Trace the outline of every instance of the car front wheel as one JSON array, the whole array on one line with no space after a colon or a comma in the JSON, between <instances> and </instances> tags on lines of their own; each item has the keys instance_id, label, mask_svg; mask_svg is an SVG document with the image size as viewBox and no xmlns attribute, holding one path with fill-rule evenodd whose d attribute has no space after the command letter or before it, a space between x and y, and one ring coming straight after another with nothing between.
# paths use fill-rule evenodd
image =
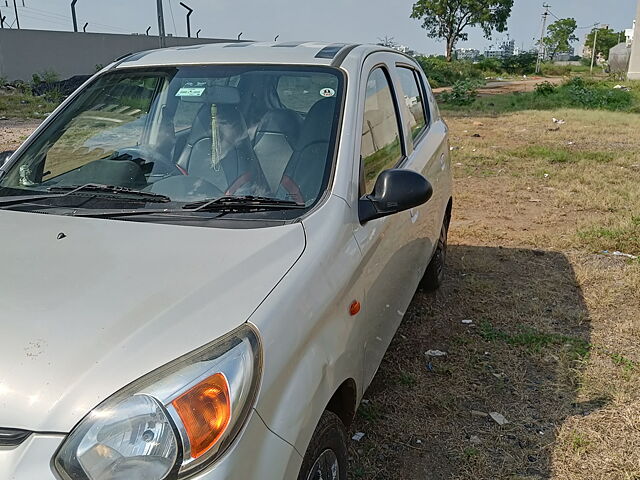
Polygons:
<instances>
[{"instance_id":1,"label":"car front wheel","mask_svg":"<svg viewBox=\"0 0 640 480\"><path fill-rule=\"evenodd\" d=\"M346 431L344 425L338 416L331 412L325 410L317 426L305 455L299 475L297 480L347 480L347 454Z\"/></svg>"},{"instance_id":2,"label":"car front wheel","mask_svg":"<svg viewBox=\"0 0 640 480\"><path fill-rule=\"evenodd\" d=\"M420 283L420 287L424 290L429 291L435 291L441 286L444 280L447 246L448 231L450 222L450 218L448 214L445 218L443 223L435 252Z\"/></svg>"}]
</instances>

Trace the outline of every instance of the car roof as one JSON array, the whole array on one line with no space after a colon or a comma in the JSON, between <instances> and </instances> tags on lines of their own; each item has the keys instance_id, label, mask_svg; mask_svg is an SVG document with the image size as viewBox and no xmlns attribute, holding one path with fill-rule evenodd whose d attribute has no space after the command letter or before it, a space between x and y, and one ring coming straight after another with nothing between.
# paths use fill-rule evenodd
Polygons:
<instances>
[{"instance_id":1,"label":"car roof","mask_svg":"<svg viewBox=\"0 0 640 480\"><path fill-rule=\"evenodd\" d=\"M204 44L166 48L135 53L124 58L117 64L117 68L146 67L151 66L201 64L283 64L328 65L339 66L346 57L351 54L363 57L373 51L388 51L402 55L400 52L376 45L362 45L356 44L301 41L299 42L237 42Z\"/></svg>"}]
</instances>

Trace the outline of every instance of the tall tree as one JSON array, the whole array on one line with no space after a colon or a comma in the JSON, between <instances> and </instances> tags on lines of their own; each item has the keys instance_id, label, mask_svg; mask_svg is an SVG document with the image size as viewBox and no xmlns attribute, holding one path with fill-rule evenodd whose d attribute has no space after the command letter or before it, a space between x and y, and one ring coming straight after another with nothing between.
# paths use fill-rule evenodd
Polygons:
<instances>
[{"instance_id":1,"label":"tall tree","mask_svg":"<svg viewBox=\"0 0 640 480\"><path fill-rule=\"evenodd\" d=\"M605 59L608 61L610 49L622 41L625 41L625 32L616 32L612 29L606 27L592 30L587 37L585 44L590 51L593 47L595 31L598 31L598 36L596 42L596 55L603 54Z\"/></svg>"},{"instance_id":2,"label":"tall tree","mask_svg":"<svg viewBox=\"0 0 640 480\"><path fill-rule=\"evenodd\" d=\"M579 40L575 33L578 24L574 18L567 18L565 19L559 19L548 27L547 34L543 41L551 59L553 60L558 53L566 52L570 51L571 43Z\"/></svg>"},{"instance_id":3,"label":"tall tree","mask_svg":"<svg viewBox=\"0 0 640 480\"><path fill-rule=\"evenodd\" d=\"M422 20L422 27L427 31L427 35L432 38L444 39L446 43L446 59L451 62L454 48L458 41L464 41L468 39L468 34L464 32L467 27L480 26L483 30L486 38L491 38L492 31L504 32L507 28L507 21L511 14L514 0L418 0L413 6L411 18Z\"/></svg>"}]
</instances>

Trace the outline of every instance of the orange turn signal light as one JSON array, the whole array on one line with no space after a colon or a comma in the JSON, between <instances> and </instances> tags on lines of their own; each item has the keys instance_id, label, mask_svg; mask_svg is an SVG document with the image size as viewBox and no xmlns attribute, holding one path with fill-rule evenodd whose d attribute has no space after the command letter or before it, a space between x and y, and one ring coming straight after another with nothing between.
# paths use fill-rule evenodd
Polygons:
<instances>
[{"instance_id":1,"label":"orange turn signal light","mask_svg":"<svg viewBox=\"0 0 640 480\"><path fill-rule=\"evenodd\" d=\"M231 416L231 409L229 387L226 377L222 373L217 373L196 385L171 402L182 421L191 445L191 457L195 459L200 457L213 447L224 433L229 423Z\"/></svg>"},{"instance_id":2,"label":"orange turn signal light","mask_svg":"<svg viewBox=\"0 0 640 480\"><path fill-rule=\"evenodd\" d=\"M356 300L354 300L351 304L349 308L349 312L351 316L355 316L356 315L360 312L361 306L360 302Z\"/></svg>"}]
</instances>

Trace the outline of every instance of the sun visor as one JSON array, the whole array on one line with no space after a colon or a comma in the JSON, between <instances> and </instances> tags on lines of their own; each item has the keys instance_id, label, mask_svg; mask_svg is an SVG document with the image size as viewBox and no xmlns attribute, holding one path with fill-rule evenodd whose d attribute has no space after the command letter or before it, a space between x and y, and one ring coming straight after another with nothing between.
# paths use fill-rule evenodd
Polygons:
<instances>
[{"instance_id":1,"label":"sun visor","mask_svg":"<svg viewBox=\"0 0 640 480\"><path fill-rule=\"evenodd\" d=\"M193 84L184 84L175 95L185 102L205 104L236 104L240 103L240 97L238 89L234 87L224 86L212 86Z\"/></svg>"}]
</instances>

